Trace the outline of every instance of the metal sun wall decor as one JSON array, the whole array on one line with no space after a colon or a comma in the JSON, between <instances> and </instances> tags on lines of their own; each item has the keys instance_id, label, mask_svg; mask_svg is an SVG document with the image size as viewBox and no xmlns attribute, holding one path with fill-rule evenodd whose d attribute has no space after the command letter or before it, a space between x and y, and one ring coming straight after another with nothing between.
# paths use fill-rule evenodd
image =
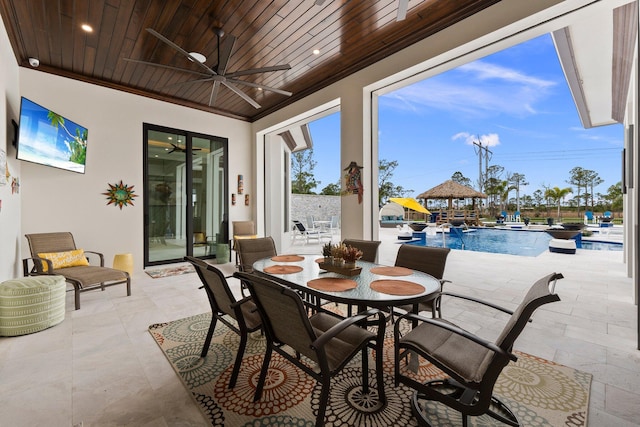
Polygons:
<instances>
[{"instance_id":1,"label":"metal sun wall decor","mask_svg":"<svg viewBox=\"0 0 640 427\"><path fill-rule=\"evenodd\" d=\"M107 205L113 204L121 209L124 206L130 205L133 206L133 198L139 196L135 194L134 195L133 186L128 186L122 182L122 179L119 184L108 184L109 188L107 192L101 194L108 196L107 197L108 201Z\"/></svg>"}]
</instances>

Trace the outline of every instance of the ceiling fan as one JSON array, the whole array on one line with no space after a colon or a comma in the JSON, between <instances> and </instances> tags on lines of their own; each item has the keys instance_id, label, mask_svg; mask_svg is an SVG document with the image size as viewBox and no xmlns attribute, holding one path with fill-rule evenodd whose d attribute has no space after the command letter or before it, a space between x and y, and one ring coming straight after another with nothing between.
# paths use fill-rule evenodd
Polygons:
<instances>
[{"instance_id":1,"label":"ceiling fan","mask_svg":"<svg viewBox=\"0 0 640 427\"><path fill-rule=\"evenodd\" d=\"M398 5L396 21L402 21L407 18L406 17L407 12L408 8L408 1L410 0L398 0ZM327 0L316 0L314 5L320 6Z\"/></svg>"},{"instance_id":2,"label":"ceiling fan","mask_svg":"<svg viewBox=\"0 0 640 427\"><path fill-rule=\"evenodd\" d=\"M171 143L169 144L173 147L171 150L167 151L167 155L168 154L175 152L175 151L182 152L186 153L187 151L186 147L181 147L178 145ZM198 151L203 149L201 148L193 148L190 150L194 151Z\"/></svg>"},{"instance_id":3,"label":"ceiling fan","mask_svg":"<svg viewBox=\"0 0 640 427\"><path fill-rule=\"evenodd\" d=\"M236 79L236 77L275 71L290 70L291 66L286 64L243 70L227 73L227 67L237 38L230 34L225 35L223 29L215 26L213 30L216 35L218 61L215 66L210 67L205 64L206 58L201 54L193 52L188 52L150 27L145 30L200 67L203 71L198 71L156 63L127 58L124 60L132 62L174 70L196 75L201 78L177 83L178 84L212 82L211 94L209 101L209 107L214 105L221 85L223 85L257 109L262 107L237 86L237 84L270 91L287 96L291 96L292 92L286 91L255 83ZM224 35L224 44L221 46L221 39Z\"/></svg>"}]
</instances>

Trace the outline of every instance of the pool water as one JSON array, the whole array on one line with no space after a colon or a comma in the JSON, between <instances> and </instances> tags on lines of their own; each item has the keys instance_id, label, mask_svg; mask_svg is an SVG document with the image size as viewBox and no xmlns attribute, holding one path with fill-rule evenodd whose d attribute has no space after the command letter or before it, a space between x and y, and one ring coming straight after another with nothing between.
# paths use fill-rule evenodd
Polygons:
<instances>
[{"instance_id":1,"label":"pool water","mask_svg":"<svg viewBox=\"0 0 640 427\"><path fill-rule=\"evenodd\" d=\"M508 230L500 229L472 229L459 237L454 233L439 233L435 235L426 235L426 243L419 240L412 240L409 244L424 245L434 247L446 247L454 249L527 256L537 256L548 250L549 244L552 237L543 231ZM582 240L582 249L593 250L605 250L622 251L622 244L586 241Z\"/></svg>"}]
</instances>

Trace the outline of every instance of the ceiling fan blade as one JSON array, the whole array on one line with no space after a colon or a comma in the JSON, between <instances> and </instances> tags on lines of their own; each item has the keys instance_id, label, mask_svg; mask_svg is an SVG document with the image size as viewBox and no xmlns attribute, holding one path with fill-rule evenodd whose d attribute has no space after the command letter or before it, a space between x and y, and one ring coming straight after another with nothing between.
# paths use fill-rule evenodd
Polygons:
<instances>
[{"instance_id":1,"label":"ceiling fan blade","mask_svg":"<svg viewBox=\"0 0 640 427\"><path fill-rule=\"evenodd\" d=\"M408 6L408 0L398 0L397 16L396 21L401 21L405 19L406 17Z\"/></svg>"},{"instance_id":2,"label":"ceiling fan blade","mask_svg":"<svg viewBox=\"0 0 640 427\"><path fill-rule=\"evenodd\" d=\"M315 5L317 6L321 6L324 2L326 0L316 0Z\"/></svg>"},{"instance_id":3,"label":"ceiling fan blade","mask_svg":"<svg viewBox=\"0 0 640 427\"><path fill-rule=\"evenodd\" d=\"M209 82L218 77L214 76L210 76L204 78L192 80L183 81L169 84L161 87L163 88L160 89L167 88L178 86L184 84L198 83Z\"/></svg>"},{"instance_id":4,"label":"ceiling fan blade","mask_svg":"<svg viewBox=\"0 0 640 427\"><path fill-rule=\"evenodd\" d=\"M210 74L205 73L172 66L166 65L145 61L138 60L127 58L122 59L129 62L139 63L140 64L153 66L187 73L194 74L204 77L209 77Z\"/></svg>"},{"instance_id":5,"label":"ceiling fan blade","mask_svg":"<svg viewBox=\"0 0 640 427\"><path fill-rule=\"evenodd\" d=\"M253 74L268 72L288 70L292 67L288 64L280 64L282 65L269 66L260 68L237 71L232 73L226 74L226 77L234 77Z\"/></svg>"},{"instance_id":6,"label":"ceiling fan blade","mask_svg":"<svg viewBox=\"0 0 640 427\"><path fill-rule=\"evenodd\" d=\"M153 35L163 42L171 47L175 50L180 53L187 58L191 60L191 61L207 71L211 74L216 75L215 71L199 61L182 48L165 37L161 34L151 28L147 28L146 30Z\"/></svg>"},{"instance_id":7,"label":"ceiling fan blade","mask_svg":"<svg viewBox=\"0 0 640 427\"><path fill-rule=\"evenodd\" d=\"M256 88L261 88L259 89L267 90L284 95L288 96L292 96L292 92L282 90L267 86L241 80L233 79L228 79L226 80L235 84L239 84Z\"/></svg>"},{"instance_id":8,"label":"ceiling fan blade","mask_svg":"<svg viewBox=\"0 0 640 427\"><path fill-rule=\"evenodd\" d=\"M213 106L216 100L219 91L220 81L218 80L214 80L210 97L209 106Z\"/></svg>"},{"instance_id":9,"label":"ceiling fan blade","mask_svg":"<svg viewBox=\"0 0 640 427\"><path fill-rule=\"evenodd\" d=\"M217 73L221 75L225 75L229 60L233 50L236 41L236 37L229 34L225 36L222 44L219 43L218 52L218 63L216 67Z\"/></svg>"},{"instance_id":10,"label":"ceiling fan blade","mask_svg":"<svg viewBox=\"0 0 640 427\"><path fill-rule=\"evenodd\" d=\"M260 104L259 104L242 91L233 84L228 81L224 81L223 84L235 93L257 109L261 108Z\"/></svg>"}]
</instances>

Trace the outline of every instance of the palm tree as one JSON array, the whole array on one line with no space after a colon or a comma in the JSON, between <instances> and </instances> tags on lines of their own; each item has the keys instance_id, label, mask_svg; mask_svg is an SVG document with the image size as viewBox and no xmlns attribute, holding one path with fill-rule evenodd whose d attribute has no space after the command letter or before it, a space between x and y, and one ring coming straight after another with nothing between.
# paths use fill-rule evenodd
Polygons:
<instances>
[{"instance_id":1,"label":"palm tree","mask_svg":"<svg viewBox=\"0 0 640 427\"><path fill-rule=\"evenodd\" d=\"M561 203L565 196L572 192L572 188L568 187L561 189L557 186L553 188L548 188L545 192L544 197L552 200L557 203L557 218L559 222L561 219L560 213Z\"/></svg>"}]
</instances>

